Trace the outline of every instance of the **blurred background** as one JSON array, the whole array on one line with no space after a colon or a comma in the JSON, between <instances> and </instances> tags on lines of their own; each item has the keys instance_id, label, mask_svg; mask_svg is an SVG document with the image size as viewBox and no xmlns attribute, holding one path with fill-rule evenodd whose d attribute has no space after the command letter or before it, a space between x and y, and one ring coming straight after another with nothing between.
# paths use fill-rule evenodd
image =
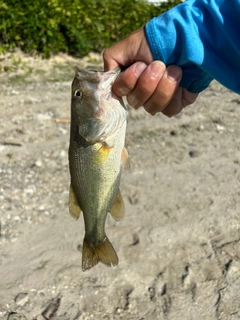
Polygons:
<instances>
[{"instance_id":1,"label":"blurred background","mask_svg":"<svg viewBox=\"0 0 240 320\"><path fill-rule=\"evenodd\" d=\"M142 26L153 17L161 14L168 9L180 3L180 0L149 0L147 1L139 0L44 0L0 0L0 54L18 48L27 53L37 52L47 58L54 54L62 52L78 57L82 57L86 55L90 52L100 52L105 48L122 39L132 31Z\"/></svg>"}]
</instances>

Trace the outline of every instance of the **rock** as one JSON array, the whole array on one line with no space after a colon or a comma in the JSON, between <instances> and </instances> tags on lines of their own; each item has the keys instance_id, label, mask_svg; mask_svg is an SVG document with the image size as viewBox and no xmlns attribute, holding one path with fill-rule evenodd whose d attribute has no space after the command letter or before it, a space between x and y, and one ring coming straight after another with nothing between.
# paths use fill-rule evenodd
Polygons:
<instances>
[{"instance_id":1,"label":"rock","mask_svg":"<svg viewBox=\"0 0 240 320\"><path fill-rule=\"evenodd\" d=\"M15 301L17 305L22 307L23 306L28 302L29 298L27 293L20 293L15 297Z\"/></svg>"}]
</instances>

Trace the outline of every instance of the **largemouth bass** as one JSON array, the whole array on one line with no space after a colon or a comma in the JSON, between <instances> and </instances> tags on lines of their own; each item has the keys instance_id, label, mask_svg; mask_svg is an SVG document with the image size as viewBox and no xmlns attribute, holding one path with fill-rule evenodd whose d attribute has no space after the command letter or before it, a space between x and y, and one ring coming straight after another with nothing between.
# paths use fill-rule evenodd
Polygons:
<instances>
[{"instance_id":1,"label":"largemouth bass","mask_svg":"<svg viewBox=\"0 0 240 320\"><path fill-rule=\"evenodd\" d=\"M71 116L71 124L69 154L69 164L71 180L69 199L69 209L72 216L78 219L81 212L83 212L85 227L85 236L83 241L82 262L82 267L83 271L91 268L99 262L109 266L118 264L118 257L113 247L105 233L105 223L108 212L112 215L115 220L121 220L125 212L123 200L119 188L122 167L128 163L126 149L124 149L127 112L124 104L121 98L117 98L112 92L112 85L121 70L117 69L106 72L102 72L86 70L76 67L76 73L72 85Z\"/></svg>"}]
</instances>

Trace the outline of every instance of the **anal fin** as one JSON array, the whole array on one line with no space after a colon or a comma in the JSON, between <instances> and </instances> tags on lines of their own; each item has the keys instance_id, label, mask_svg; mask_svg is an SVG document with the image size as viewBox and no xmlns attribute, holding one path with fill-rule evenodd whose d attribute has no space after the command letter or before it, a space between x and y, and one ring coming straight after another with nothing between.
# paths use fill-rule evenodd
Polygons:
<instances>
[{"instance_id":1,"label":"anal fin","mask_svg":"<svg viewBox=\"0 0 240 320\"><path fill-rule=\"evenodd\" d=\"M105 239L99 244L95 246L90 244L84 237L84 239L83 243L82 262L82 270L85 271L90 269L100 262L104 264L109 267L118 265L118 258L116 253L115 250L107 237L105 237Z\"/></svg>"},{"instance_id":2,"label":"anal fin","mask_svg":"<svg viewBox=\"0 0 240 320\"><path fill-rule=\"evenodd\" d=\"M120 189L118 193L118 194L112 207L110 211L111 216L115 219L113 220L119 221L123 219L125 215L125 207L122 195L121 194Z\"/></svg>"},{"instance_id":3,"label":"anal fin","mask_svg":"<svg viewBox=\"0 0 240 320\"><path fill-rule=\"evenodd\" d=\"M73 189L72 186L73 185L70 185L69 196L69 211L72 217L76 219L77 220L80 216L82 210L81 209L75 194Z\"/></svg>"}]
</instances>

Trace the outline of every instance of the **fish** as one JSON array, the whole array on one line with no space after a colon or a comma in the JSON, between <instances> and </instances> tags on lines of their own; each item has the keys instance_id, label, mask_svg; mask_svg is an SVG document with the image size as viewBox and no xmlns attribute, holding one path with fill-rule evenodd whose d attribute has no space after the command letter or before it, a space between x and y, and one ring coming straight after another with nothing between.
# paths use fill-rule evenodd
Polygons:
<instances>
[{"instance_id":1,"label":"fish","mask_svg":"<svg viewBox=\"0 0 240 320\"><path fill-rule=\"evenodd\" d=\"M108 266L118 266L118 257L116 252L108 238L105 232L105 221L109 212L116 221L122 220L125 214L125 208L123 198L119 189L122 170L123 167L129 167L128 153L125 147L125 139L127 119L127 103L121 98L116 96L112 91L112 84L120 73L122 69L118 68L106 72L89 70L75 67L75 76L72 83L71 104L71 119L69 153L70 186L69 197L69 210L71 215L77 220L83 212L85 231L85 235L83 240L82 255L82 270L85 271L90 269L100 262Z\"/></svg>"}]
</instances>

